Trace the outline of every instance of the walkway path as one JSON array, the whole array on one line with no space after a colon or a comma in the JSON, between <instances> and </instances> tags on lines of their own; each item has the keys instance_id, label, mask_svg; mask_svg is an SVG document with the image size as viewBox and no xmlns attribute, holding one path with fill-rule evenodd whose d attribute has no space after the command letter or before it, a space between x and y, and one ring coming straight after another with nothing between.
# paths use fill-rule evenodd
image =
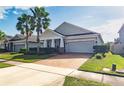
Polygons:
<instances>
[{"instance_id":1,"label":"walkway path","mask_svg":"<svg viewBox=\"0 0 124 93\"><path fill-rule=\"evenodd\" d=\"M7 61L3 63L7 63L13 65L18 65L23 64L25 63L14 61Z\"/></svg>"}]
</instances>

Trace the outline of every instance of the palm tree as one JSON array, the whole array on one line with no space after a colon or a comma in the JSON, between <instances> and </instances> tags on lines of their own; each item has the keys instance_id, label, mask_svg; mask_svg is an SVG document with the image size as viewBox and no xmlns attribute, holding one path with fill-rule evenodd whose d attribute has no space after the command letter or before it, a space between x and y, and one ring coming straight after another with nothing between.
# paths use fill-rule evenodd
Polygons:
<instances>
[{"instance_id":1,"label":"palm tree","mask_svg":"<svg viewBox=\"0 0 124 93\"><path fill-rule=\"evenodd\" d=\"M48 16L49 16L49 15L48 11L47 13L44 7L35 7L32 9L31 7L30 10L32 11L34 18L35 22L35 26L37 34L37 40L38 44L37 48L37 52L39 55L40 42L40 38L39 40L40 32L42 35L43 30L47 29L50 24L50 20Z\"/></svg>"},{"instance_id":2,"label":"palm tree","mask_svg":"<svg viewBox=\"0 0 124 93\"><path fill-rule=\"evenodd\" d=\"M4 43L4 47L6 50L6 45L5 41L6 35L3 31L0 30L0 43Z\"/></svg>"},{"instance_id":3,"label":"palm tree","mask_svg":"<svg viewBox=\"0 0 124 93\"><path fill-rule=\"evenodd\" d=\"M0 30L0 41L5 39L5 35L6 37L5 33Z\"/></svg>"},{"instance_id":4,"label":"palm tree","mask_svg":"<svg viewBox=\"0 0 124 93\"><path fill-rule=\"evenodd\" d=\"M34 20L32 16L26 14L22 14L19 18L18 16L18 21L16 25L17 30L21 31L21 35L22 33L25 37L26 41L26 48L28 52L28 38L32 35L34 28L35 30L34 24Z\"/></svg>"}]
</instances>

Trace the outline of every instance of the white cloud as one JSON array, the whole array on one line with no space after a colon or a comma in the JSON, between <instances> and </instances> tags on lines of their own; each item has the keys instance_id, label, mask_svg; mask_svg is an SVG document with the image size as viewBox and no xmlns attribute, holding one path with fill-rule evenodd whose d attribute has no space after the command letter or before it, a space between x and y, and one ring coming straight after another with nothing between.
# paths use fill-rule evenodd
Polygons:
<instances>
[{"instance_id":1,"label":"white cloud","mask_svg":"<svg viewBox=\"0 0 124 93\"><path fill-rule=\"evenodd\" d=\"M105 42L111 41L115 41L113 40L118 37L118 32L120 28L124 22L124 18L122 18L118 19L108 20L105 24L99 25L101 26L91 27L90 29L95 31L99 33L101 33L102 36Z\"/></svg>"},{"instance_id":2,"label":"white cloud","mask_svg":"<svg viewBox=\"0 0 124 93\"><path fill-rule=\"evenodd\" d=\"M30 6L15 6L16 9L27 10L32 7Z\"/></svg>"},{"instance_id":3,"label":"white cloud","mask_svg":"<svg viewBox=\"0 0 124 93\"><path fill-rule=\"evenodd\" d=\"M6 13L7 15L7 11L5 11L11 7L0 7L0 19L4 19L5 15Z\"/></svg>"},{"instance_id":4,"label":"white cloud","mask_svg":"<svg viewBox=\"0 0 124 93\"><path fill-rule=\"evenodd\" d=\"M93 16L89 15L90 16L85 16L85 18L93 18Z\"/></svg>"},{"instance_id":5,"label":"white cloud","mask_svg":"<svg viewBox=\"0 0 124 93\"><path fill-rule=\"evenodd\" d=\"M5 7L1 6L0 9L0 20L5 18L5 17L7 13L7 11L5 10L13 8L13 6ZM28 9L32 7L30 6L15 6L15 9L28 10ZM15 10L13 11L14 14L18 14L19 13Z\"/></svg>"},{"instance_id":6,"label":"white cloud","mask_svg":"<svg viewBox=\"0 0 124 93\"><path fill-rule=\"evenodd\" d=\"M0 19L3 19L4 17L3 13L0 13Z\"/></svg>"},{"instance_id":7,"label":"white cloud","mask_svg":"<svg viewBox=\"0 0 124 93\"><path fill-rule=\"evenodd\" d=\"M14 14L17 15L19 14L17 11L13 11Z\"/></svg>"}]
</instances>

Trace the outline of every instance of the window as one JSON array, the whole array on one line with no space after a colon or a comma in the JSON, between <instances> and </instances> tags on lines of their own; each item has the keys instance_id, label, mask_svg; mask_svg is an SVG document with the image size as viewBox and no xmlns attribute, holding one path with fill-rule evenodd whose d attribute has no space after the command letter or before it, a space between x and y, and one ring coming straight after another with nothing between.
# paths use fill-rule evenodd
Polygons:
<instances>
[{"instance_id":1,"label":"window","mask_svg":"<svg viewBox=\"0 0 124 93\"><path fill-rule=\"evenodd\" d=\"M51 46L52 40L47 40L47 47L50 48Z\"/></svg>"},{"instance_id":2,"label":"window","mask_svg":"<svg viewBox=\"0 0 124 93\"><path fill-rule=\"evenodd\" d=\"M55 39L55 48L60 48L60 39Z\"/></svg>"},{"instance_id":3,"label":"window","mask_svg":"<svg viewBox=\"0 0 124 93\"><path fill-rule=\"evenodd\" d=\"M44 40L41 40L40 43L41 47L45 46L44 45Z\"/></svg>"}]
</instances>

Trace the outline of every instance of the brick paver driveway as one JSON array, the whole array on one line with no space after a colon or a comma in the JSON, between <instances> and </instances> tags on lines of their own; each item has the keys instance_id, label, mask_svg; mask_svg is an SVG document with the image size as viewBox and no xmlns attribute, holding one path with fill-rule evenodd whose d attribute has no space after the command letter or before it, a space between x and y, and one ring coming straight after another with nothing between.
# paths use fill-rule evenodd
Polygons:
<instances>
[{"instance_id":1,"label":"brick paver driveway","mask_svg":"<svg viewBox=\"0 0 124 93\"><path fill-rule=\"evenodd\" d=\"M62 55L57 55L48 59L42 60L35 62L36 64L40 64L45 65L57 67L70 68L76 69L80 67L79 66L85 62L87 61L85 60L88 60L91 55L92 54L60 54Z\"/></svg>"}]
</instances>

